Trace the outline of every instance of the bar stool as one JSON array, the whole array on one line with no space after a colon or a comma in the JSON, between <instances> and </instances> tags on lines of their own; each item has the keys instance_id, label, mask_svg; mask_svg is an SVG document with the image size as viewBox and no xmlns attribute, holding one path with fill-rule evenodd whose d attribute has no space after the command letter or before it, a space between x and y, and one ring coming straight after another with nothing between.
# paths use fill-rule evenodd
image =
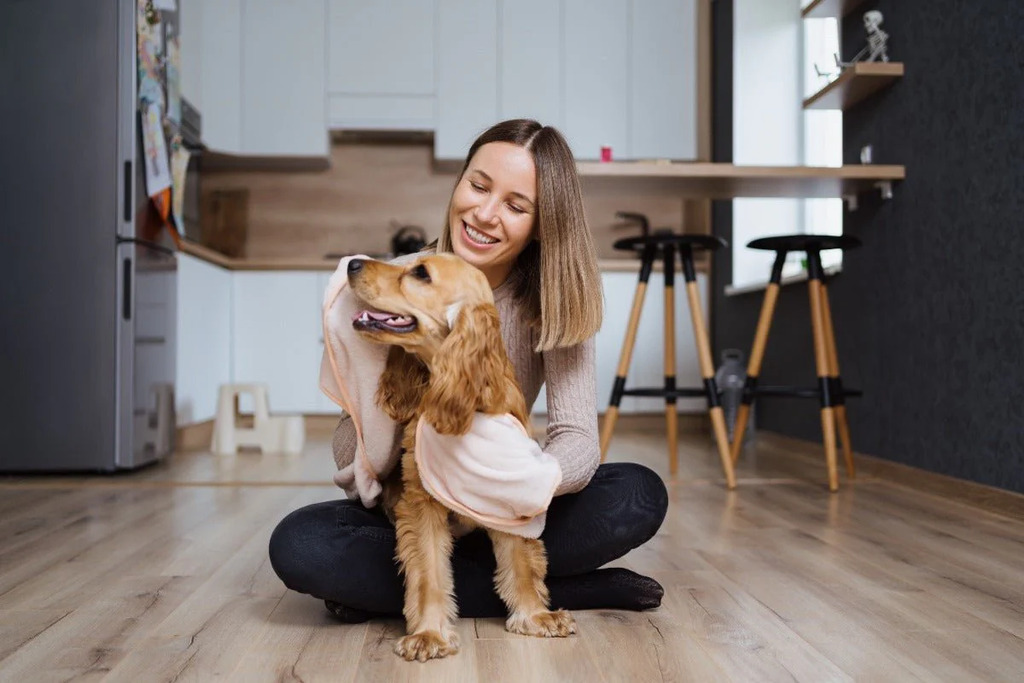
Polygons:
<instances>
[{"instance_id":1,"label":"bar stool","mask_svg":"<svg viewBox=\"0 0 1024 683\"><path fill-rule=\"evenodd\" d=\"M680 235L665 231L657 231L648 235L644 218L644 236L616 240L613 246L618 250L639 252L641 256L640 273L609 404L602 426L600 444L603 462L617 420L621 398L625 396L664 397L670 471L674 476L678 468L678 445L676 400L680 397L706 397L715 438L728 488L735 488L735 479L725 422L714 377L713 361L701 307L693 260L693 250L698 249L714 250L728 245L718 237L699 235ZM658 255L664 259L664 364L665 382L663 388L624 388L631 360L642 307L653 264ZM677 251L680 256L704 386L700 388L676 388L675 363L675 317L674 290L675 258Z\"/></svg>"},{"instance_id":2,"label":"bar stool","mask_svg":"<svg viewBox=\"0 0 1024 683\"><path fill-rule=\"evenodd\" d=\"M767 287L748 363L746 384L737 414L734 436L731 446L731 460L735 463L741 449L751 403L756 396L792 396L804 398L819 398L829 489L834 492L838 489L836 438L837 428L842 445L848 476L852 478L855 473L844 397L861 395L861 391L843 388L841 379L829 301L820 256L821 251L831 249L851 250L862 245L858 239L851 236L796 234L755 239L746 246L751 249L775 251L776 255ZM758 378L779 290L782 271L788 252L806 252L811 316L818 387L772 386L758 386Z\"/></svg>"}]
</instances>

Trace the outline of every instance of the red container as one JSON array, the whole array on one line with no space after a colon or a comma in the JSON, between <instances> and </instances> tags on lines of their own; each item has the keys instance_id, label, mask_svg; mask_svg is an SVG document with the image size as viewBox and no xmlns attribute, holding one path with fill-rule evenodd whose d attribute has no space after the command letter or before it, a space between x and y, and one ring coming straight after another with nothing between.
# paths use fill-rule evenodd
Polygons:
<instances>
[{"instance_id":1,"label":"red container","mask_svg":"<svg viewBox=\"0 0 1024 683\"><path fill-rule=\"evenodd\" d=\"M609 146L602 146L600 152L600 158L602 162L612 162L612 148Z\"/></svg>"}]
</instances>

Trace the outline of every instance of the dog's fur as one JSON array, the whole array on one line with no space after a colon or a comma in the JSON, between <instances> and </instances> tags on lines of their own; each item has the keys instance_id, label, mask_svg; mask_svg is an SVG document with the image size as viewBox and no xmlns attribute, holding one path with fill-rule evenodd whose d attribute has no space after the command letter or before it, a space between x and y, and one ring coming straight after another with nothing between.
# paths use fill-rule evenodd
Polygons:
<instances>
[{"instance_id":1,"label":"dog's fur","mask_svg":"<svg viewBox=\"0 0 1024 683\"><path fill-rule=\"evenodd\" d=\"M377 343L392 345L376 397L381 408L404 428L401 475L385 482L382 505L393 506L397 533L397 553L405 580L404 612L408 634L397 642L395 652L408 660L425 660L455 653L460 645L452 623L456 615L450 557L453 545L452 523L474 528L474 522L449 510L426 492L419 477L414 456L416 424L422 414L439 434L464 435L470 428L474 413L511 414L528 427L527 407L504 347L491 288L481 272L453 254L426 255L404 266L364 260L348 270L353 294L370 309L406 316L400 330L372 319L352 322L358 333ZM511 632L544 637L563 637L576 632L574 618L564 610L550 611L545 579L547 563L543 542L487 529L496 557L495 586L510 612L505 627Z\"/></svg>"}]
</instances>

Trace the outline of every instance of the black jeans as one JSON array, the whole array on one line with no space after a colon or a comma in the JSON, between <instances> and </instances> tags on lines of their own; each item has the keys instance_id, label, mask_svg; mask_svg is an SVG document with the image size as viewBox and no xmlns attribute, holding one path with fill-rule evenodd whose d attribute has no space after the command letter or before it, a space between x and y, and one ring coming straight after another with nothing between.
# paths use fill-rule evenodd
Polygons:
<instances>
[{"instance_id":1,"label":"black jeans","mask_svg":"<svg viewBox=\"0 0 1024 683\"><path fill-rule=\"evenodd\" d=\"M403 586L395 556L396 538L395 529L377 508L365 509L358 501L336 500L306 506L287 515L274 530L269 543L270 560L275 571L289 589L351 607L382 614L401 615L403 602ZM556 583L591 571L629 552L654 536L666 516L668 494L660 477L645 466L631 463L613 463L601 465L588 485L582 491L553 498L542 537L548 556L548 581L554 607L558 607ZM452 557L456 597L462 617L504 616L505 607L493 588L495 562L489 538L480 528L456 541Z\"/></svg>"}]
</instances>

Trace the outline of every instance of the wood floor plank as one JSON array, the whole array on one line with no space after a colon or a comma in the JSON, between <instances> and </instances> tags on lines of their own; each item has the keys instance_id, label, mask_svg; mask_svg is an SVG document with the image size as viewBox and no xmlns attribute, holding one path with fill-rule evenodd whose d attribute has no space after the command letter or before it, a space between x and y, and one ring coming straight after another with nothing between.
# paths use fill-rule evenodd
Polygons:
<instances>
[{"instance_id":1,"label":"wood floor plank","mask_svg":"<svg viewBox=\"0 0 1024 683\"><path fill-rule=\"evenodd\" d=\"M397 640L405 634L404 621L394 619L373 621L369 623L358 666L353 679L357 683L383 681L409 683L460 683L467 680L477 680L479 642L475 637L473 619L459 619L455 626L460 639L460 652L447 657L423 662L408 662L394 653L393 648Z\"/></svg>"},{"instance_id":2,"label":"wood floor plank","mask_svg":"<svg viewBox=\"0 0 1024 683\"><path fill-rule=\"evenodd\" d=\"M727 681L732 680L693 633L681 628L669 609L661 609L643 613L616 611L580 612L577 617L580 632L579 637L606 681Z\"/></svg>"},{"instance_id":3,"label":"wood floor plank","mask_svg":"<svg viewBox=\"0 0 1024 683\"><path fill-rule=\"evenodd\" d=\"M268 617L266 627L251 643L247 650L243 653L229 679L257 683L264 681L288 681L348 683L354 680L368 629L367 624L351 625L338 623L331 618L318 600L289 591Z\"/></svg>"}]
</instances>

